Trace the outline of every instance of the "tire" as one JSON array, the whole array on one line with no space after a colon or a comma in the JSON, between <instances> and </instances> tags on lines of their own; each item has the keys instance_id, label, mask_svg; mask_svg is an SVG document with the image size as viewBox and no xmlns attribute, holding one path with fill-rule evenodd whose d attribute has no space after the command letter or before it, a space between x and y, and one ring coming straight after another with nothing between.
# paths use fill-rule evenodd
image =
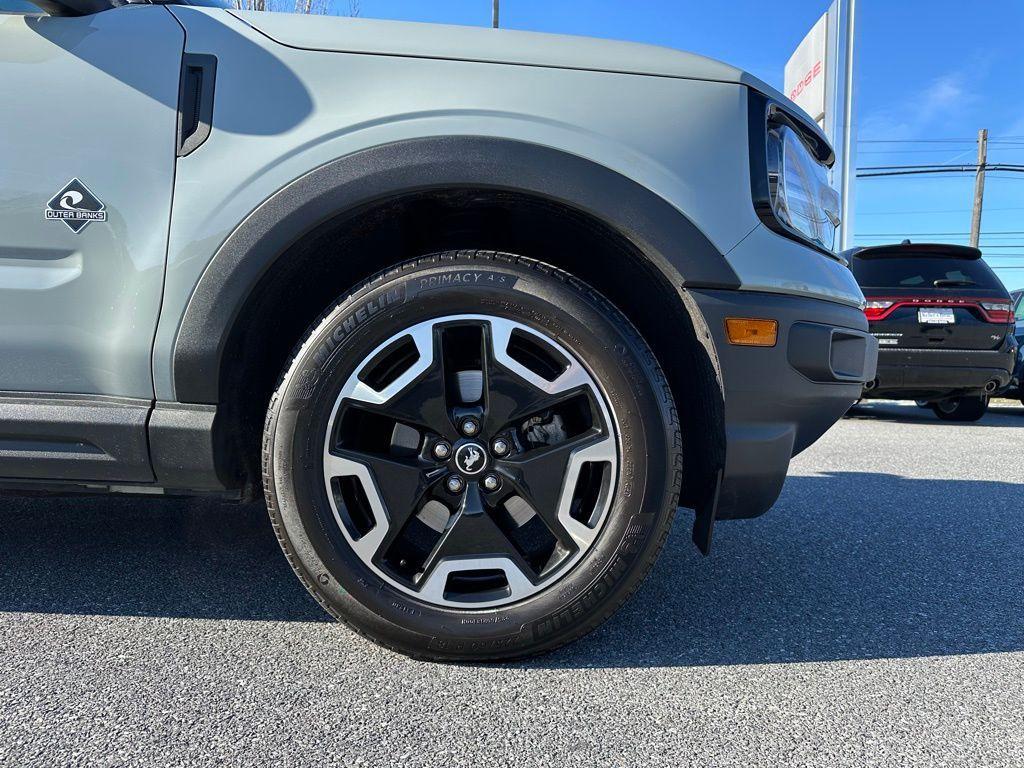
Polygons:
<instances>
[{"instance_id":1,"label":"tire","mask_svg":"<svg viewBox=\"0 0 1024 768\"><path fill-rule=\"evenodd\" d=\"M370 280L325 313L300 344L270 403L264 432L263 471L267 507L282 549L304 585L330 614L375 642L414 657L442 660L490 660L520 658L559 647L595 629L628 599L652 567L671 528L682 478L681 434L669 386L651 351L631 324L603 297L566 273L525 258L488 252L448 252L410 262Z\"/></svg>"},{"instance_id":2,"label":"tire","mask_svg":"<svg viewBox=\"0 0 1024 768\"><path fill-rule=\"evenodd\" d=\"M975 422L982 418L987 411L989 400L988 396L978 396L974 397L966 397L952 398L931 404L933 411L940 419L955 422Z\"/></svg>"}]
</instances>

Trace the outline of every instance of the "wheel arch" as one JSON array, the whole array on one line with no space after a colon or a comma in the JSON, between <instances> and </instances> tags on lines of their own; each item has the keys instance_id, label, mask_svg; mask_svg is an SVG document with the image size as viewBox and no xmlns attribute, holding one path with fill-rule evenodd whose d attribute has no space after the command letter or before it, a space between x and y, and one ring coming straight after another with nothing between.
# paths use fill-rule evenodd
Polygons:
<instances>
[{"instance_id":1,"label":"wheel arch","mask_svg":"<svg viewBox=\"0 0 1024 768\"><path fill-rule=\"evenodd\" d=\"M371 148L320 166L270 196L231 233L212 258L193 291L176 334L172 357L172 373L176 401L215 404L219 390L219 371L224 349L241 310L269 268L314 229L330 220L410 193L450 189L484 189L525 194L590 215L629 241L674 286L737 288L740 281L725 259L694 223L663 199L619 173L584 158L542 146L512 140L481 137L439 137L403 141Z\"/></svg>"},{"instance_id":2,"label":"wheel arch","mask_svg":"<svg viewBox=\"0 0 1024 768\"><path fill-rule=\"evenodd\" d=\"M687 287L737 288L740 282L724 258L693 222L662 198L624 176L587 159L539 145L485 137L444 137L412 140L372 148L321 166L272 195L230 234L204 272L186 308L173 346L172 366L176 401L220 405L219 430L246 433L259 411L240 407L236 400L258 401L267 396L265 385L253 388L235 374L252 366L274 367L281 358L258 353L262 345L282 347L267 316L289 299L313 320L334 298L387 267L428 252L469 247L521 252L572 272L607 295L638 326L667 372L687 432L711 438L684 447L687 453L684 503L692 507L708 493L709 480L724 463L724 411L717 357L700 312L687 295ZM539 255L527 232L551 234L559 244ZM251 476L259 465L243 459L242 476ZM286 345L285 356L301 335L303 324ZM252 451L248 440L237 448L246 455Z\"/></svg>"}]
</instances>

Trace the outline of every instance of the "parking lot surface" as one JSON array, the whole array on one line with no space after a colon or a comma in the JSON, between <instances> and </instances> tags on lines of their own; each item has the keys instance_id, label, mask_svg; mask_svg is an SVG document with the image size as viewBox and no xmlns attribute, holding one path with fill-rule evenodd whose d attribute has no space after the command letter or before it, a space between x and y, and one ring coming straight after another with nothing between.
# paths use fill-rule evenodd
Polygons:
<instances>
[{"instance_id":1,"label":"parking lot surface","mask_svg":"<svg viewBox=\"0 0 1024 768\"><path fill-rule=\"evenodd\" d=\"M578 644L530 662L493 667L418 663L382 649L329 622L289 572L261 508L182 500L0 497L0 765L174 765L178 764L447 766L802 765L1023 765L1024 747L1024 407L999 406L978 424L951 425L912 405L888 403L860 407L794 462L783 495L773 510L758 520L719 523L711 558L703 559L688 542L692 514L681 510L673 535L650 579L617 616Z\"/></svg>"}]
</instances>

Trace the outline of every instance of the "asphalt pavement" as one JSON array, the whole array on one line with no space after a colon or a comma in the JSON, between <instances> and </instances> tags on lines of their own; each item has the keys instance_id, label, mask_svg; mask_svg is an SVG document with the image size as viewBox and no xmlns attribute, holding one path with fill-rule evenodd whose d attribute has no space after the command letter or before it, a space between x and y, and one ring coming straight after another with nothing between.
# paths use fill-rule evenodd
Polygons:
<instances>
[{"instance_id":1,"label":"asphalt pavement","mask_svg":"<svg viewBox=\"0 0 1024 768\"><path fill-rule=\"evenodd\" d=\"M980 424L949 425L913 405L879 404L858 408L794 462L783 495L773 510L758 520L719 523L711 558L702 558L688 542L692 514L682 510L658 567L630 603L605 626L575 645L530 662L507 665L443 665L413 661L373 645L327 619L290 573L259 504L241 507L203 501L120 498L0 498L0 766L56 765L703 766L1024 765L1024 407L996 407Z\"/></svg>"}]
</instances>

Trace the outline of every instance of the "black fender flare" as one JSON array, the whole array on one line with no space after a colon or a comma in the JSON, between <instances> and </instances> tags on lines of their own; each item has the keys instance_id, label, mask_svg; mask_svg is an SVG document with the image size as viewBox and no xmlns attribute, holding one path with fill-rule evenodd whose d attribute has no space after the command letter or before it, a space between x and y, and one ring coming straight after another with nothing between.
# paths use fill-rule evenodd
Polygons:
<instances>
[{"instance_id":1,"label":"black fender flare","mask_svg":"<svg viewBox=\"0 0 1024 768\"><path fill-rule=\"evenodd\" d=\"M356 208L405 194L435 189L480 188L524 193L577 210L600 221L629 240L677 288L738 288L741 282L724 257L691 220L663 198L620 173L585 158L545 146L502 138L449 136L416 139L381 145L336 159L309 172L270 196L230 233L205 269L188 303L174 342L172 374L177 402L217 404L219 397L219 371L225 345L243 305L266 271L296 241L323 222Z\"/></svg>"}]
</instances>

